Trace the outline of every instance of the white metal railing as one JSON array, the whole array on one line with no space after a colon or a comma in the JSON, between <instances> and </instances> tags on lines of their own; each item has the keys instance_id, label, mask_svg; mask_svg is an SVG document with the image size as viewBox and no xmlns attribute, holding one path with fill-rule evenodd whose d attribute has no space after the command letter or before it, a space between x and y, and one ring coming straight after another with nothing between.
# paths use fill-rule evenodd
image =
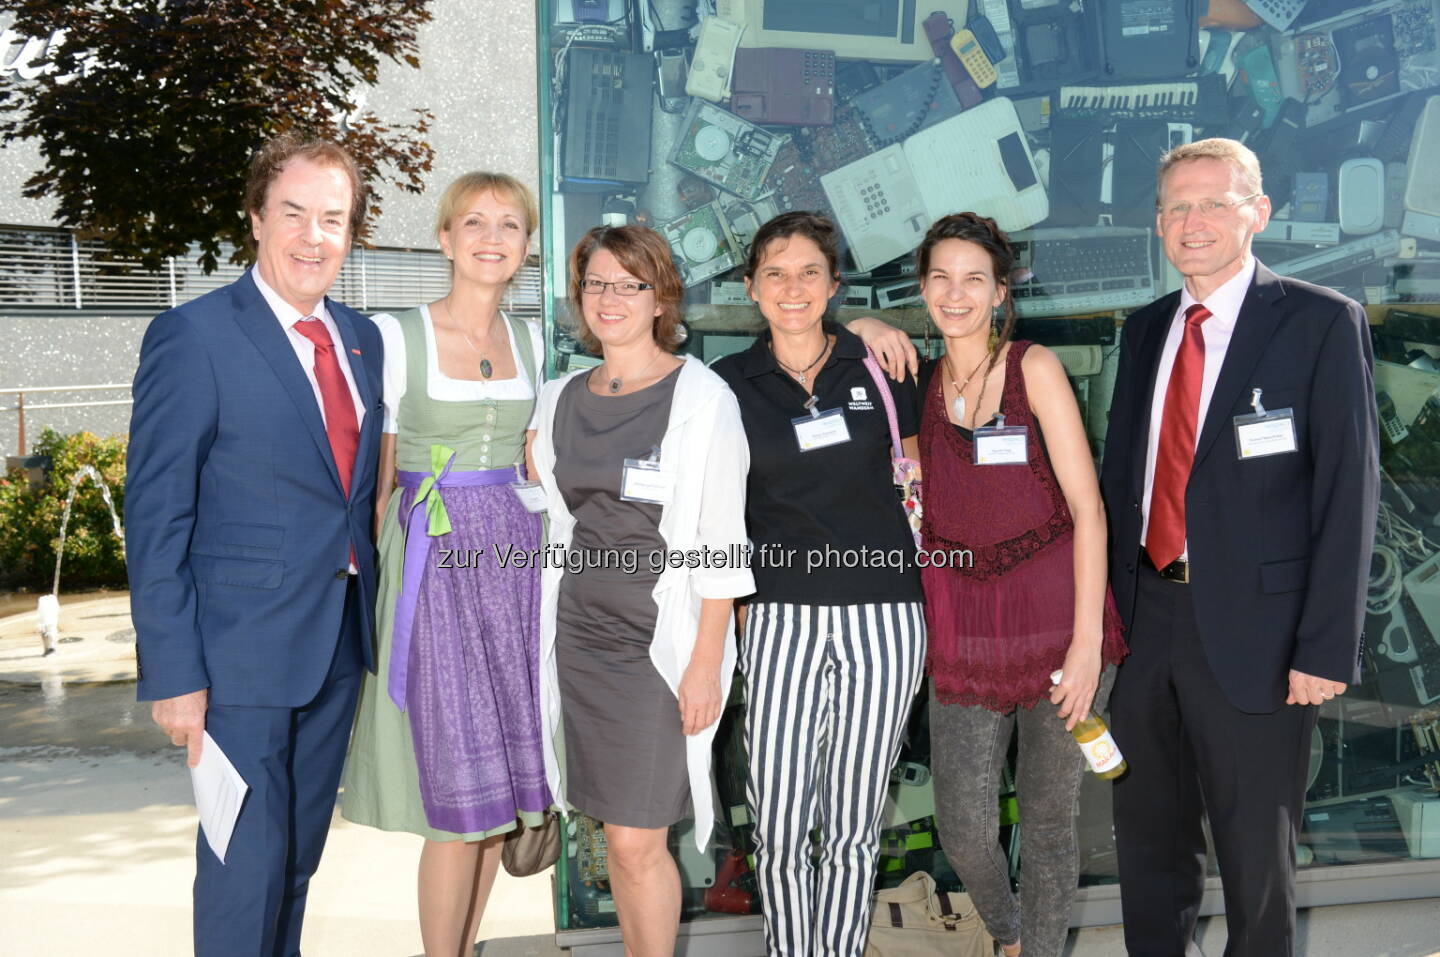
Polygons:
<instances>
[{"instance_id":1,"label":"white metal railing","mask_svg":"<svg viewBox=\"0 0 1440 957\"><path fill-rule=\"evenodd\" d=\"M129 383L114 384L97 384L6 388L0 387L0 396L15 395L15 405L0 407L0 413L15 412L17 417L18 443L18 455L26 455L26 410L71 408L128 405L133 401L129 398L50 403L26 403L26 394L36 394L126 390L131 388Z\"/></svg>"},{"instance_id":2,"label":"white metal railing","mask_svg":"<svg viewBox=\"0 0 1440 957\"><path fill-rule=\"evenodd\" d=\"M78 256L85 245L60 232L29 231L36 242L15 242L17 230L0 228L0 309L7 305L53 305L67 297L74 308L139 307L164 308L189 300L234 281L244 272L243 267L224 263L207 277L193 261L170 260L161 272L103 275L105 268L135 266L120 260ZM444 296L450 285L449 268L440 254L423 251L357 249L348 259L330 293L337 299L365 312L412 306ZM26 411L128 405L130 398L35 403L27 401L27 396L61 393L129 390L130 383L0 388L0 398L14 396L13 405L0 406L0 413L16 414L19 455L27 454ZM539 319L541 288L540 268L532 262L521 269L510 286L504 305L511 314Z\"/></svg>"},{"instance_id":3,"label":"white metal railing","mask_svg":"<svg viewBox=\"0 0 1440 957\"><path fill-rule=\"evenodd\" d=\"M0 307L48 307L70 309L161 309L176 306L236 280L246 267L229 261L234 247L222 245L219 266L207 276L199 267L199 248L194 246L186 257L169 257L159 270L149 270L137 261L114 257L99 240L80 240L67 231L0 226ZM368 312L408 307L443 296L449 287L449 266L440 251L384 248L354 248L344 265L330 294L352 307ZM540 315L539 269L533 264L523 268L513 284L505 307L522 315Z\"/></svg>"}]
</instances>

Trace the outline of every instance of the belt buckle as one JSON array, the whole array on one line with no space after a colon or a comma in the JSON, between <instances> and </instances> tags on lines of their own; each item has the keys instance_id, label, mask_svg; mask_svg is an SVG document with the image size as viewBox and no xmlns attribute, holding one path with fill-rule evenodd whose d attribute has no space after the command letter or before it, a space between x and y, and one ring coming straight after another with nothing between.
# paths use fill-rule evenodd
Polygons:
<instances>
[{"instance_id":1,"label":"belt buckle","mask_svg":"<svg viewBox=\"0 0 1440 957\"><path fill-rule=\"evenodd\" d=\"M1162 578L1177 583L1190 584L1190 571L1189 562L1183 559L1176 559L1159 572Z\"/></svg>"}]
</instances>

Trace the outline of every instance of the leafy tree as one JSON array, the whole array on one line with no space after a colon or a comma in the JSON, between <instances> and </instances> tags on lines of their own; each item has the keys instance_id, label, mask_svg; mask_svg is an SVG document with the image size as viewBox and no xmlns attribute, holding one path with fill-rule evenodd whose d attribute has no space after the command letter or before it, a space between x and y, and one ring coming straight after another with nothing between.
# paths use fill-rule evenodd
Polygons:
<instances>
[{"instance_id":1,"label":"leafy tree","mask_svg":"<svg viewBox=\"0 0 1440 957\"><path fill-rule=\"evenodd\" d=\"M0 135L6 141L36 139L45 165L24 184L24 196L54 200L60 224L105 241L114 253L158 268L166 256L185 256L191 243L199 244L203 269L213 271L225 240L244 253L249 226L241 212L246 160L269 136L293 130L334 138L352 151L368 184L388 183L418 194L434 154L424 136L434 115L415 108L404 122L386 121L359 105L356 90L376 82L383 58L419 67L417 29L431 18L426 0L0 0L0 10L14 13L13 30L31 37L64 33L49 49L54 69L34 80L8 83L0 91ZM372 191L371 218L380 211Z\"/></svg>"}]
</instances>

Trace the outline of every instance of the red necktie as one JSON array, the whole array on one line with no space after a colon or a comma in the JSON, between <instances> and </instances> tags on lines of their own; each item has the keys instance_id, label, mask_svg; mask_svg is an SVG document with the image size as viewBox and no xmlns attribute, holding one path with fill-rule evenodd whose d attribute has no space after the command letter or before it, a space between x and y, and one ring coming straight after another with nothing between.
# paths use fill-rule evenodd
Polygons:
<instances>
[{"instance_id":1,"label":"red necktie","mask_svg":"<svg viewBox=\"0 0 1440 957\"><path fill-rule=\"evenodd\" d=\"M1199 408L1205 361L1205 346L1201 324L1213 314L1197 302L1186 310L1183 337L1171 371L1164 403L1153 478L1146 549L1156 569L1163 569L1182 554L1186 540L1185 494L1194 458Z\"/></svg>"},{"instance_id":2,"label":"red necktie","mask_svg":"<svg viewBox=\"0 0 1440 957\"><path fill-rule=\"evenodd\" d=\"M312 342L315 348L313 369L320 391L327 436L344 491L348 498L359 439L358 423L352 395L339 364L332 339L323 322L312 316L294 324L295 330Z\"/></svg>"}]
</instances>

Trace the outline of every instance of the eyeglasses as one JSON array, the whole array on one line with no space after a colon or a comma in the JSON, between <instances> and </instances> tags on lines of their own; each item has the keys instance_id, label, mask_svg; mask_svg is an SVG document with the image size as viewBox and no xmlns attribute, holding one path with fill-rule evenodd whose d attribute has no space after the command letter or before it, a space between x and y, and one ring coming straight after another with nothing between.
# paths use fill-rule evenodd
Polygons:
<instances>
[{"instance_id":1,"label":"eyeglasses","mask_svg":"<svg viewBox=\"0 0 1440 957\"><path fill-rule=\"evenodd\" d=\"M1256 192L1237 200L1225 201L1209 199L1193 204L1186 202L1178 202L1162 208L1162 216L1167 219L1174 220L1182 219L1194 209L1202 218L1213 219L1225 215L1242 205L1260 196L1262 193Z\"/></svg>"},{"instance_id":2,"label":"eyeglasses","mask_svg":"<svg viewBox=\"0 0 1440 957\"><path fill-rule=\"evenodd\" d=\"M581 293L587 295L601 295L607 287L611 287L616 295L627 297L635 296L641 291L654 289L653 284L629 280L607 282L594 279L583 279L580 284Z\"/></svg>"}]
</instances>

